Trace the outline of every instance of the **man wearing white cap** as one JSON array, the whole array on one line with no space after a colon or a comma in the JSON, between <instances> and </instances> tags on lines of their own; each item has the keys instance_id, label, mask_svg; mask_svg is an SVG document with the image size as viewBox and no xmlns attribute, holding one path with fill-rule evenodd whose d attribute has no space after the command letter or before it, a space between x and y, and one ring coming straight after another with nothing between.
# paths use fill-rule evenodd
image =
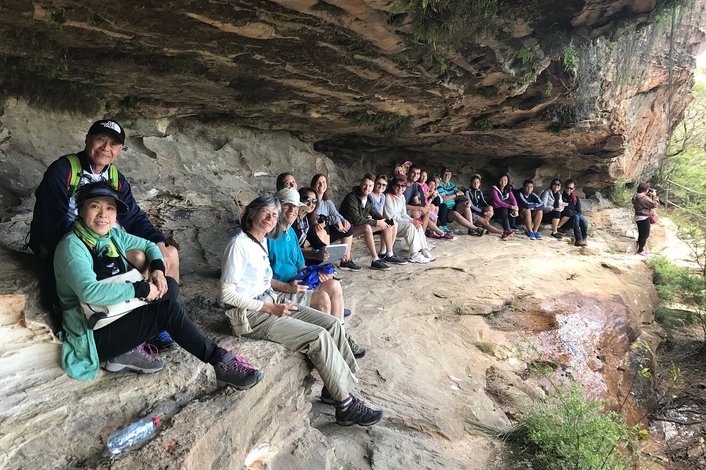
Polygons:
<instances>
[{"instance_id":1,"label":"man wearing white cap","mask_svg":"<svg viewBox=\"0 0 706 470\"><path fill-rule=\"evenodd\" d=\"M287 300L297 304L307 306L330 314L344 324L344 301L340 282L333 278L333 274L327 274L322 271L318 272L319 287L310 291L307 285L295 279L300 270L304 268L305 263L298 239L292 227L298 216L301 209L308 207L301 202L298 191L292 188L283 188L275 194L281 205L279 224L267 240L268 248L268 255L273 274L271 285L274 290L283 293ZM366 353L365 349L356 343L346 331L345 335L355 359L362 358Z\"/></svg>"}]
</instances>

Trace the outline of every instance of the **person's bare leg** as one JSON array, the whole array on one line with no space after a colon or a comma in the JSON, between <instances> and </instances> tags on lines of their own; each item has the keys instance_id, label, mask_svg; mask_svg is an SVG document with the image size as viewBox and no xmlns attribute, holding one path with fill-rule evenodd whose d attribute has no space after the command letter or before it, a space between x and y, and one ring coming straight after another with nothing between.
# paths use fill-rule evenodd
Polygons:
<instances>
[{"instance_id":1,"label":"person's bare leg","mask_svg":"<svg viewBox=\"0 0 706 470\"><path fill-rule=\"evenodd\" d=\"M311 308L318 310L324 313L331 313L331 300L328 293L321 290L321 288L317 288L312 294L310 304Z\"/></svg>"},{"instance_id":2,"label":"person's bare leg","mask_svg":"<svg viewBox=\"0 0 706 470\"><path fill-rule=\"evenodd\" d=\"M180 268L179 261L179 256L176 247L170 245L166 247L167 255L168 267L167 271L164 275L172 277L178 284L180 279L179 268Z\"/></svg>"},{"instance_id":3,"label":"person's bare leg","mask_svg":"<svg viewBox=\"0 0 706 470\"><path fill-rule=\"evenodd\" d=\"M497 234L501 234L504 232L503 231L497 228L490 223L489 218L478 217L476 221L478 226L479 225L486 229L491 233Z\"/></svg>"},{"instance_id":4,"label":"person's bare leg","mask_svg":"<svg viewBox=\"0 0 706 470\"><path fill-rule=\"evenodd\" d=\"M326 313L329 313L343 323L344 313L344 303L341 285L339 281L332 279L321 284L319 288L314 291L314 295L320 292L327 296L329 309ZM312 295L312 306L313 308L314 297Z\"/></svg>"},{"instance_id":5,"label":"person's bare leg","mask_svg":"<svg viewBox=\"0 0 706 470\"><path fill-rule=\"evenodd\" d=\"M425 232L428 227L430 220L430 211L423 215L422 216L422 228Z\"/></svg>"},{"instance_id":6,"label":"person's bare leg","mask_svg":"<svg viewBox=\"0 0 706 470\"><path fill-rule=\"evenodd\" d=\"M449 211L448 215L448 219L451 221L455 221L466 228L471 228L475 229L475 226L472 224L464 217L459 213L455 211Z\"/></svg>"},{"instance_id":7,"label":"person's bare leg","mask_svg":"<svg viewBox=\"0 0 706 470\"><path fill-rule=\"evenodd\" d=\"M559 218L552 218L551 221L551 233L556 233L558 229L559 222Z\"/></svg>"},{"instance_id":8,"label":"person's bare leg","mask_svg":"<svg viewBox=\"0 0 706 470\"><path fill-rule=\"evenodd\" d=\"M557 230L563 226L569 219L570 221L570 217L564 216L562 216L558 224L557 229Z\"/></svg>"},{"instance_id":9,"label":"person's bare leg","mask_svg":"<svg viewBox=\"0 0 706 470\"><path fill-rule=\"evenodd\" d=\"M353 233L353 237L362 236L364 237L365 242L370 254L373 259L377 258L377 254L375 245L375 241L373 236L373 232L380 230L377 226L374 228L367 224L363 224L354 227Z\"/></svg>"},{"instance_id":10,"label":"person's bare leg","mask_svg":"<svg viewBox=\"0 0 706 470\"><path fill-rule=\"evenodd\" d=\"M543 215L541 211L535 209L534 214L534 223L533 227L534 227L533 231L538 233L541 223L542 217Z\"/></svg>"},{"instance_id":11,"label":"person's bare leg","mask_svg":"<svg viewBox=\"0 0 706 470\"><path fill-rule=\"evenodd\" d=\"M136 268L144 275L142 276L147 276L149 272L149 264L147 260L146 256L144 252L140 250L128 250L126 253L126 257L130 264Z\"/></svg>"},{"instance_id":12,"label":"person's bare leg","mask_svg":"<svg viewBox=\"0 0 706 470\"><path fill-rule=\"evenodd\" d=\"M532 232L532 228L531 211L528 209L521 209L520 216L528 232Z\"/></svg>"},{"instance_id":13,"label":"person's bare leg","mask_svg":"<svg viewBox=\"0 0 706 470\"><path fill-rule=\"evenodd\" d=\"M444 232L439 229L435 222L429 220L428 224L428 228L433 231L436 235L443 236L444 234Z\"/></svg>"},{"instance_id":14,"label":"person's bare leg","mask_svg":"<svg viewBox=\"0 0 706 470\"><path fill-rule=\"evenodd\" d=\"M382 230L381 237L385 239L385 242L388 247L388 253L390 254L394 253L394 247L395 237L394 232L396 228L396 225Z\"/></svg>"},{"instance_id":15,"label":"person's bare leg","mask_svg":"<svg viewBox=\"0 0 706 470\"><path fill-rule=\"evenodd\" d=\"M345 263L351 259L351 254L353 237L352 236L348 236L341 239L340 242L341 243L346 245L346 250L344 256L341 260L341 261Z\"/></svg>"}]
</instances>

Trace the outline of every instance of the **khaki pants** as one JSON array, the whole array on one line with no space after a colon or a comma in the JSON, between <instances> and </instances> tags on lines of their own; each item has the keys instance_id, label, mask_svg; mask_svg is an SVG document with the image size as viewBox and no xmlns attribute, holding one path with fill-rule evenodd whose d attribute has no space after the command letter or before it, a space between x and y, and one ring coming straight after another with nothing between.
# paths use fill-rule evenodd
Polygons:
<instances>
[{"instance_id":1,"label":"khaki pants","mask_svg":"<svg viewBox=\"0 0 706 470\"><path fill-rule=\"evenodd\" d=\"M247 311L247 318L252 331L245 336L260 339L264 339L281 344L288 349L306 354L317 369L325 385L334 399L341 401L348 397L351 390L358 381L354 374L357 370L357 364L346 339L342 325L335 317L305 306L299 305L299 310L285 317L280 317L259 311ZM271 303L281 303L280 296L272 292L258 299Z\"/></svg>"}]
</instances>

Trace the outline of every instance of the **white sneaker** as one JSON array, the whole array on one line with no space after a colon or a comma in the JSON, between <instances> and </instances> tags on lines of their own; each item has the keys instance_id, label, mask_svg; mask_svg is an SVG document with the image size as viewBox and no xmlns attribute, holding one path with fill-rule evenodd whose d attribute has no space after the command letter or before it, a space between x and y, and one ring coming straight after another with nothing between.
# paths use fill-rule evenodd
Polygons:
<instances>
[{"instance_id":1,"label":"white sneaker","mask_svg":"<svg viewBox=\"0 0 706 470\"><path fill-rule=\"evenodd\" d=\"M436 258L426 249L422 249L420 252L421 254L431 262L431 261L435 261Z\"/></svg>"},{"instance_id":2,"label":"white sneaker","mask_svg":"<svg viewBox=\"0 0 706 470\"><path fill-rule=\"evenodd\" d=\"M428 263L431 261L420 253L422 252L421 251L417 252L416 252L410 256L409 261L413 263L418 263L423 264Z\"/></svg>"}]
</instances>

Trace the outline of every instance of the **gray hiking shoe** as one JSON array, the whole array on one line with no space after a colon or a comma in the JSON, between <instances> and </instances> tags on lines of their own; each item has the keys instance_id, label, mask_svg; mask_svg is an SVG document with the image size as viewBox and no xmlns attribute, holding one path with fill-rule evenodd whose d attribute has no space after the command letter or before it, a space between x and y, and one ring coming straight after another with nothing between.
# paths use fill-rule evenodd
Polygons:
<instances>
[{"instance_id":1,"label":"gray hiking shoe","mask_svg":"<svg viewBox=\"0 0 706 470\"><path fill-rule=\"evenodd\" d=\"M365 348L357 344L347 332L345 334L346 339L353 354L356 359L359 359L365 356L366 352Z\"/></svg>"},{"instance_id":2,"label":"gray hiking shoe","mask_svg":"<svg viewBox=\"0 0 706 470\"><path fill-rule=\"evenodd\" d=\"M214 365L217 383L218 387L227 386L231 386L239 390L246 390L251 388L263 379L264 376L262 372L256 369L249 364L246 359L231 352L227 352L223 357L221 361Z\"/></svg>"},{"instance_id":3,"label":"gray hiking shoe","mask_svg":"<svg viewBox=\"0 0 706 470\"><path fill-rule=\"evenodd\" d=\"M104 366L107 371L114 372L118 372L126 369L141 373L155 373L163 370L164 364L156 348L152 345L147 343L143 343L130 351L106 361Z\"/></svg>"},{"instance_id":4,"label":"gray hiking shoe","mask_svg":"<svg viewBox=\"0 0 706 470\"><path fill-rule=\"evenodd\" d=\"M378 259L376 260L371 262L371 269L380 270L391 270L390 266L385 263L382 259Z\"/></svg>"},{"instance_id":5,"label":"gray hiking shoe","mask_svg":"<svg viewBox=\"0 0 706 470\"><path fill-rule=\"evenodd\" d=\"M381 420L383 415L382 411L371 409L361 400L351 395L352 400L351 404L344 410L336 406L335 416L336 414L336 423L342 426L349 426L355 424L363 426L369 426L375 424Z\"/></svg>"}]
</instances>

